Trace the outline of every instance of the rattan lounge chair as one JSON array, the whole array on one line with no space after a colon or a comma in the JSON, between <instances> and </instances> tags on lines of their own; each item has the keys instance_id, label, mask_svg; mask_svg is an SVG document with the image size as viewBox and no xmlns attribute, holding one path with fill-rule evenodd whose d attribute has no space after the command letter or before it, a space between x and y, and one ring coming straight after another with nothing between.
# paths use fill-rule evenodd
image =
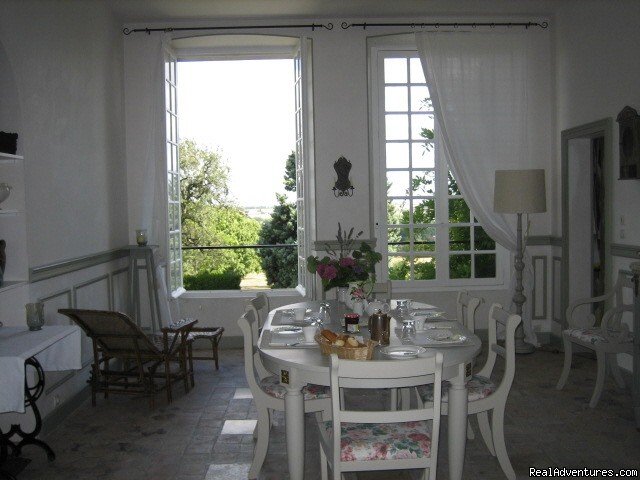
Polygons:
<instances>
[{"instance_id":1,"label":"rattan lounge chair","mask_svg":"<svg viewBox=\"0 0 640 480\"><path fill-rule=\"evenodd\" d=\"M188 380L187 339L197 320L186 321L162 329L162 337L150 337L125 314L112 311L70 309L60 309L59 313L63 314L79 325L92 341L94 359L90 381L92 392L92 405L96 405L96 394L102 391L106 399L109 393L141 394L149 397L153 409L155 393L165 388L168 404L172 401L172 382L183 380L185 391L189 390Z\"/></svg>"}]
</instances>

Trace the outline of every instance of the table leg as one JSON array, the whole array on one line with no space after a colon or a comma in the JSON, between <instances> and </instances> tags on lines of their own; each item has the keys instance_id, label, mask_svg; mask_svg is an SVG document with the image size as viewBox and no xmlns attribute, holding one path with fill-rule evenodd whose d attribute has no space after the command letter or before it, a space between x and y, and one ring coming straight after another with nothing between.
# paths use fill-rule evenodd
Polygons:
<instances>
[{"instance_id":1,"label":"table leg","mask_svg":"<svg viewBox=\"0 0 640 480\"><path fill-rule=\"evenodd\" d=\"M465 366L461 364L459 374L450 380L451 384L449 388L448 409L448 443L449 465L449 476L450 480L460 480L462 477L464 462L466 442L467 418L468 407L467 392L465 381Z\"/></svg>"},{"instance_id":2,"label":"table leg","mask_svg":"<svg viewBox=\"0 0 640 480\"><path fill-rule=\"evenodd\" d=\"M302 386L286 385L285 404L286 439L289 474L290 480L303 480L304 475L305 435L304 398L302 392Z\"/></svg>"}]
</instances>

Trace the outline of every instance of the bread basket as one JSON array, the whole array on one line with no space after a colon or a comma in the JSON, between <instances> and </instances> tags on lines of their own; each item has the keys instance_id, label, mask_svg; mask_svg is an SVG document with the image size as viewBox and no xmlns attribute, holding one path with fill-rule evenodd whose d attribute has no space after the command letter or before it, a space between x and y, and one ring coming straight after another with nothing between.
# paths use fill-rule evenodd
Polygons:
<instances>
[{"instance_id":1,"label":"bread basket","mask_svg":"<svg viewBox=\"0 0 640 480\"><path fill-rule=\"evenodd\" d=\"M334 346L329 340L318 334L314 337L320 346L321 351L323 355L329 355L332 353L336 353L339 359L362 360L370 360L372 357L373 349L378 343L378 342L368 339L364 345L358 347L344 346Z\"/></svg>"}]
</instances>

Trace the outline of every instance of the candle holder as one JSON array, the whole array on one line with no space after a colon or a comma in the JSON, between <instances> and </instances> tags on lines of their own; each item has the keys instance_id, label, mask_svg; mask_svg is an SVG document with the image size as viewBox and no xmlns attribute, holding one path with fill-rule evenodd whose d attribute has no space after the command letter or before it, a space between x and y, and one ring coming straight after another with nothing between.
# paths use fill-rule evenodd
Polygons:
<instances>
[{"instance_id":1,"label":"candle holder","mask_svg":"<svg viewBox=\"0 0 640 480\"><path fill-rule=\"evenodd\" d=\"M148 242L147 234L147 230L145 229L139 229L137 230L136 231L136 241L138 246L146 246Z\"/></svg>"}]
</instances>

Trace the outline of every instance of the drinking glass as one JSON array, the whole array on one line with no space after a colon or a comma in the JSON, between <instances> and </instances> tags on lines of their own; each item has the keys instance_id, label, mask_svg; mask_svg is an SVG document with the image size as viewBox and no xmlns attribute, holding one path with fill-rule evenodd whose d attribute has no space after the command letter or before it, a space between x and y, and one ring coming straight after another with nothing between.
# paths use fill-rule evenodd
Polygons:
<instances>
[{"instance_id":1,"label":"drinking glass","mask_svg":"<svg viewBox=\"0 0 640 480\"><path fill-rule=\"evenodd\" d=\"M320 324L323 325L331 322L331 308L329 304L327 303L321 303L320 306L318 315Z\"/></svg>"},{"instance_id":2,"label":"drinking glass","mask_svg":"<svg viewBox=\"0 0 640 480\"><path fill-rule=\"evenodd\" d=\"M403 323L401 339L402 343L413 343L416 337L416 333L415 322L412 320L404 320Z\"/></svg>"}]
</instances>

